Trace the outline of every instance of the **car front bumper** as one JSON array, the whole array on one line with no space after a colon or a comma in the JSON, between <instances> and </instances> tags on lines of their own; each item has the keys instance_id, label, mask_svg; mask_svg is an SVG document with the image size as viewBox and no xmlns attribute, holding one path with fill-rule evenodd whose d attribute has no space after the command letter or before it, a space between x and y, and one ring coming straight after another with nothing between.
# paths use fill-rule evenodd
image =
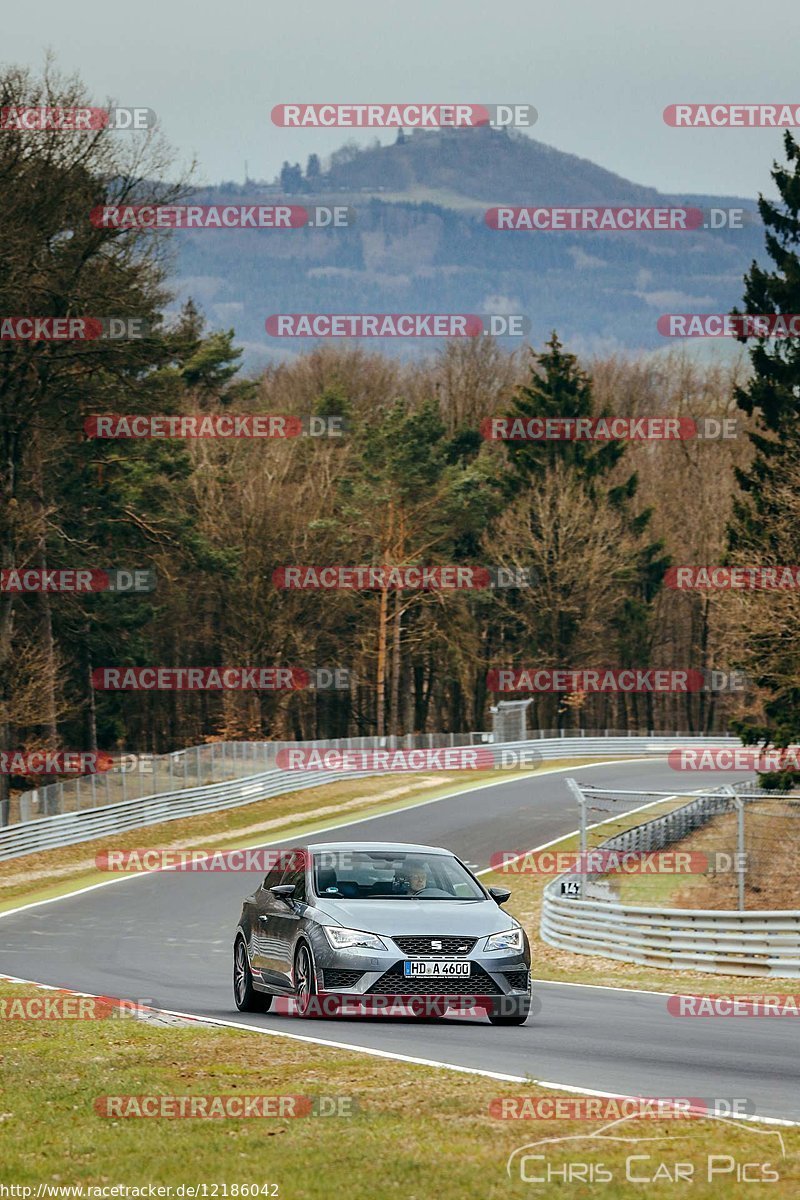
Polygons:
<instances>
[{"instance_id":1,"label":"car front bumper","mask_svg":"<svg viewBox=\"0 0 800 1200\"><path fill-rule=\"evenodd\" d=\"M406 955L387 938L388 950L382 951L353 948L334 950L321 932L313 945L318 992L344 994L353 997L375 995L482 996L525 995L530 987L530 960L527 951L499 951L487 953L480 950L485 937L479 938L472 953L460 955ZM404 963L426 961L437 958L470 963L470 974L465 976L429 976L404 974Z\"/></svg>"}]
</instances>

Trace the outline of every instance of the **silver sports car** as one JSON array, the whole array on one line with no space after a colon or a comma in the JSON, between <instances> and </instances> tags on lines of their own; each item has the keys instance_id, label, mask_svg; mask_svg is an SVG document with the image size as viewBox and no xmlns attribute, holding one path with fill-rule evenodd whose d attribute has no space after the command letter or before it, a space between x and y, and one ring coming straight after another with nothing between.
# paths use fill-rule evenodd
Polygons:
<instances>
[{"instance_id":1,"label":"silver sports car","mask_svg":"<svg viewBox=\"0 0 800 1200\"><path fill-rule=\"evenodd\" d=\"M266 1012L275 997L291 997L302 1013L315 998L336 995L358 1009L378 997L435 997L440 1005L463 1005L465 997L474 997L493 1024L520 1025L530 1012L530 946L521 924L502 910L511 893L497 886L487 891L462 862L446 849L420 845L367 843L320 843L290 850L244 903L234 942L234 995L239 1010Z\"/></svg>"}]
</instances>

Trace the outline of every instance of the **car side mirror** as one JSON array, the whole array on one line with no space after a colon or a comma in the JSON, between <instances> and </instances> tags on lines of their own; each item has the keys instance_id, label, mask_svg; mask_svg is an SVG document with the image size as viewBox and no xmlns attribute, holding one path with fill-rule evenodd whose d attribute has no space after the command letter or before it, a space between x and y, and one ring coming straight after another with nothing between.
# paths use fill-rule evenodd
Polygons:
<instances>
[{"instance_id":1,"label":"car side mirror","mask_svg":"<svg viewBox=\"0 0 800 1200\"><path fill-rule=\"evenodd\" d=\"M271 887L269 891L279 899L283 901L291 908L291 902L296 890L296 885L292 884L282 884Z\"/></svg>"},{"instance_id":2,"label":"car side mirror","mask_svg":"<svg viewBox=\"0 0 800 1200\"><path fill-rule=\"evenodd\" d=\"M502 887L491 887L488 890L491 897L496 901L498 905L503 905L511 898L511 892L508 888Z\"/></svg>"}]
</instances>

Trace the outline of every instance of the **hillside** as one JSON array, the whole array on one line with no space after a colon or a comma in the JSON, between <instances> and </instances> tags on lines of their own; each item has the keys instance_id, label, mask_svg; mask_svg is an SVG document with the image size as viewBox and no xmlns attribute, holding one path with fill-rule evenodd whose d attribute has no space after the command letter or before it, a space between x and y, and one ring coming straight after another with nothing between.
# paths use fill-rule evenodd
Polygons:
<instances>
[{"instance_id":1,"label":"hillside","mask_svg":"<svg viewBox=\"0 0 800 1200\"><path fill-rule=\"evenodd\" d=\"M280 312L520 312L531 318L531 339L538 344L554 326L579 352L664 347L655 322L662 311L726 311L741 299L741 278L752 258L762 253L762 235L753 201L732 197L669 197L523 135L481 130L413 133L395 144L361 150L349 145L334 153L326 170L309 180L298 167L272 183L223 184L196 193L200 203L290 201L294 203L350 204L358 215L353 228L335 230L179 232L179 295L192 295L215 326L234 327L253 367L298 351L305 343L267 337L263 319ZM746 209L745 228L685 232L563 232L502 234L485 226L484 209L502 203L522 205L600 205L689 203ZM418 353L425 343L382 340L379 345L392 353Z\"/></svg>"}]
</instances>

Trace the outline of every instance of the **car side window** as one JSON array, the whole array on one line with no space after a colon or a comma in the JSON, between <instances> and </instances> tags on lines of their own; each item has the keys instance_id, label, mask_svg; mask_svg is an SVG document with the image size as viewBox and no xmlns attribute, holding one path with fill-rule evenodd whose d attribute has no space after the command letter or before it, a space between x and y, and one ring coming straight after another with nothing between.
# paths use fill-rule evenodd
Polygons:
<instances>
[{"instance_id":1,"label":"car side window","mask_svg":"<svg viewBox=\"0 0 800 1200\"><path fill-rule=\"evenodd\" d=\"M277 885L281 882L281 878L284 872L284 867L282 863L273 867L268 873L263 881L262 885L263 891L269 891L270 888Z\"/></svg>"},{"instance_id":2,"label":"car side window","mask_svg":"<svg viewBox=\"0 0 800 1200\"><path fill-rule=\"evenodd\" d=\"M306 902L306 890L305 867L301 866L296 868L292 867L287 868L281 881L285 885L292 884L295 886L294 901Z\"/></svg>"}]
</instances>

